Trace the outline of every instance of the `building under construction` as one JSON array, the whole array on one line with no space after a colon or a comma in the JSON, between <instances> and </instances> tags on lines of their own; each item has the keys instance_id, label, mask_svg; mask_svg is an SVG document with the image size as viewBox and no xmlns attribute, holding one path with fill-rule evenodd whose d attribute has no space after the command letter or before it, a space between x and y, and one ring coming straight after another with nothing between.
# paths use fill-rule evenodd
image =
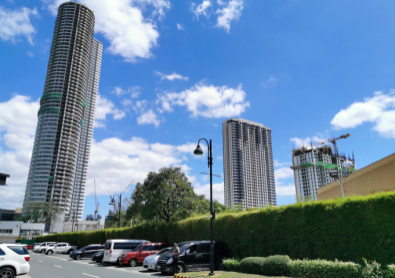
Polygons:
<instances>
[{"instance_id":1,"label":"building under construction","mask_svg":"<svg viewBox=\"0 0 395 278\"><path fill-rule=\"evenodd\" d=\"M337 147L334 154L331 147L327 145L321 146L323 147L315 148L312 146L308 148L302 147L298 149L294 149L292 153L293 165L291 167L294 171L295 188L298 201L313 200L317 200L317 190L325 185L335 181L335 178L330 175L331 172L338 171L339 175L342 176L342 166L344 162L349 161L355 166L355 162L354 157L350 158L351 157L346 158L346 156L337 154Z\"/></svg>"}]
</instances>

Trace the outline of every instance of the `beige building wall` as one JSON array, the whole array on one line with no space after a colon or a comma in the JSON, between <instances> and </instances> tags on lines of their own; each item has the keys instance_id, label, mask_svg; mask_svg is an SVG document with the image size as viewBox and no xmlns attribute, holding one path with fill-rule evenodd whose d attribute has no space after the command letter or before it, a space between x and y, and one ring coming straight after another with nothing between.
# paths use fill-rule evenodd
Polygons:
<instances>
[{"instance_id":1,"label":"beige building wall","mask_svg":"<svg viewBox=\"0 0 395 278\"><path fill-rule=\"evenodd\" d=\"M352 196L368 195L380 192L395 191L395 153L361 169L356 171L347 178L343 184L343 188L345 197ZM335 181L317 190L317 200L325 200L337 198L341 198L341 192L339 182Z\"/></svg>"}]
</instances>

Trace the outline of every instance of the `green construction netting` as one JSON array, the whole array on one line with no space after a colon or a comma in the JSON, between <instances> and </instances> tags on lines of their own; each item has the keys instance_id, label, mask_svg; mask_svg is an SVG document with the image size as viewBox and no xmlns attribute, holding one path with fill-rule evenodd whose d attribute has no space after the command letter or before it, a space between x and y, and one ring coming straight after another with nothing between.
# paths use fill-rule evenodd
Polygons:
<instances>
[{"instance_id":1,"label":"green construction netting","mask_svg":"<svg viewBox=\"0 0 395 278\"><path fill-rule=\"evenodd\" d=\"M301 166L304 167L310 167L314 165L310 162L304 162L306 163L302 163Z\"/></svg>"},{"instance_id":2,"label":"green construction netting","mask_svg":"<svg viewBox=\"0 0 395 278\"><path fill-rule=\"evenodd\" d=\"M329 169L333 169L337 168L337 165L335 164Z\"/></svg>"},{"instance_id":3,"label":"green construction netting","mask_svg":"<svg viewBox=\"0 0 395 278\"><path fill-rule=\"evenodd\" d=\"M327 169L331 168L333 165L334 164L328 163L326 164L325 164L324 168Z\"/></svg>"},{"instance_id":4,"label":"green construction netting","mask_svg":"<svg viewBox=\"0 0 395 278\"><path fill-rule=\"evenodd\" d=\"M38 113L38 116L45 113L55 113L60 114L60 108L58 107L44 107L46 108L41 108Z\"/></svg>"},{"instance_id":5,"label":"green construction netting","mask_svg":"<svg viewBox=\"0 0 395 278\"><path fill-rule=\"evenodd\" d=\"M80 122L81 126L82 127L84 123L83 118Z\"/></svg>"},{"instance_id":6,"label":"green construction netting","mask_svg":"<svg viewBox=\"0 0 395 278\"><path fill-rule=\"evenodd\" d=\"M40 103L44 102L43 101L52 99L61 100L62 96L62 94L60 93L47 93L43 95L40 100Z\"/></svg>"},{"instance_id":7,"label":"green construction netting","mask_svg":"<svg viewBox=\"0 0 395 278\"><path fill-rule=\"evenodd\" d=\"M86 100L83 105L85 109L86 105Z\"/></svg>"},{"instance_id":8,"label":"green construction netting","mask_svg":"<svg viewBox=\"0 0 395 278\"><path fill-rule=\"evenodd\" d=\"M318 167L323 165L323 162L321 161L317 163L316 166Z\"/></svg>"}]
</instances>

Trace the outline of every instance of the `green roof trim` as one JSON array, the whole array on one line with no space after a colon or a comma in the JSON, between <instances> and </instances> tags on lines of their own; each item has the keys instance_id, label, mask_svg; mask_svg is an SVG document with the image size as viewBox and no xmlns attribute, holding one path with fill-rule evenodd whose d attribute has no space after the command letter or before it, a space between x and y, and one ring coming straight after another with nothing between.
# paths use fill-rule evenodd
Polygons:
<instances>
[{"instance_id":1,"label":"green roof trim","mask_svg":"<svg viewBox=\"0 0 395 278\"><path fill-rule=\"evenodd\" d=\"M47 93L43 95L40 100L40 103L44 102L43 101L55 99L56 100L61 100L62 96L62 94L60 93Z\"/></svg>"},{"instance_id":2,"label":"green roof trim","mask_svg":"<svg viewBox=\"0 0 395 278\"><path fill-rule=\"evenodd\" d=\"M42 114L49 113L56 113L60 115L60 108L58 107L43 107L45 108L40 108L39 113L38 111L38 116Z\"/></svg>"},{"instance_id":3,"label":"green roof trim","mask_svg":"<svg viewBox=\"0 0 395 278\"><path fill-rule=\"evenodd\" d=\"M310 167L314 165L310 162L304 162L306 163L302 163L301 166L304 167Z\"/></svg>"},{"instance_id":4,"label":"green roof trim","mask_svg":"<svg viewBox=\"0 0 395 278\"><path fill-rule=\"evenodd\" d=\"M323 165L323 162L321 161L319 162L314 166L318 167Z\"/></svg>"},{"instance_id":5,"label":"green roof trim","mask_svg":"<svg viewBox=\"0 0 395 278\"><path fill-rule=\"evenodd\" d=\"M334 165L329 169L333 169L337 168L337 165L336 164L332 164Z\"/></svg>"}]
</instances>

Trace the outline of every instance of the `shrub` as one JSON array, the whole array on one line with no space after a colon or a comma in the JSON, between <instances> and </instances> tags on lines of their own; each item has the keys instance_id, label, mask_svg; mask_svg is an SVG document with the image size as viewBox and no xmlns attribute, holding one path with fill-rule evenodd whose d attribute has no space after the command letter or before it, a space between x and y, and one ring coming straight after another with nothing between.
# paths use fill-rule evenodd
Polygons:
<instances>
[{"instance_id":1,"label":"shrub","mask_svg":"<svg viewBox=\"0 0 395 278\"><path fill-rule=\"evenodd\" d=\"M263 274L269 276L286 276L290 274L290 270L288 264L291 260L288 256L278 255L274 255L276 256L270 256L265 259L262 266L263 266Z\"/></svg>"},{"instance_id":2,"label":"shrub","mask_svg":"<svg viewBox=\"0 0 395 278\"><path fill-rule=\"evenodd\" d=\"M240 264L241 260L240 259L236 259L232 258L233 259L227 259L223 260L224 268L227 271L240 272Z\"/></svg>"},{"instance_id":3,"label":"shrub","mask_svg":"<svg viewBox=\"0 0 395 278\"><path fill-rule=\"evenodd\" d=\"M395 192L355 197L350 197L325 201L304 202L286 206L264 208L250 211L217 213L215 221L215 240L226 242L231 252L231 256L243 258L248 257L266 257L277 254L286 254L293 258L303 258L336 260L359 262L360 258L374 259L383 264L394 263L395 245L395 218L392 214L395 210ZM210 219L205 216L195 216L181 221L168 223L147 223L126 228L112 229L90 232L64 233L46 236L38 237L38 241L68 242L79 247L95 243L102 243L109 239L123 238L128 239L145 239L154 242L168 242L168 243L210 239Z\"/></svg>"},{"instance_id":4,"label":"shrub","mask_svg":"<svg viewBox=\"0 0 395 278\"><path fill-rule=\"evenodd\" d=\"M357 264L350 262L342 262L335 260L334 262L330 261L320 260L295 260L288 263L288 265L292 276L296 277L319 278L345 278L360 277L361 270L361 266Z\"/></svg>"},{"instance_id":5,"label":"shrub","mask_svg":"<svg viewBox=\"0 0 395 278\"><path fill-rule=\"evenodd\" d=\"M395 265L388 265L386 270L385 271L384 277L387 278L395 278Z\"/></svg>"},{"instance_id":6,"label":"shrub","mask_svg":"<svg viewBox=\"0 0 395 278\"><path fill-rule=\"evenodd\" d=\"M259 257L251 257L243 259L240 263L240 269L242 273L255 274L263 274L263 264L265 260L265 258Z\"/></svg>"}]
</instances>

